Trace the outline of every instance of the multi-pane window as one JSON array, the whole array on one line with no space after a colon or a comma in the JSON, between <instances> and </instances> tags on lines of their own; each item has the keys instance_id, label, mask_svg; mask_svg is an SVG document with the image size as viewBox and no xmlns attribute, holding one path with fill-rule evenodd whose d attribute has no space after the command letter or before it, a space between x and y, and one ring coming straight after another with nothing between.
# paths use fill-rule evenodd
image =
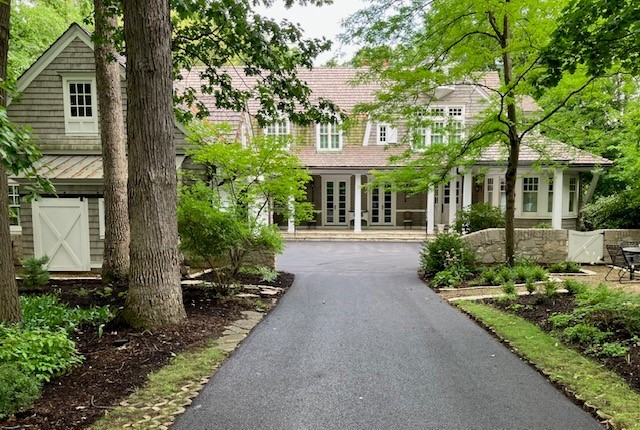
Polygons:
<instances>
[{"instance_id":1,"label":"multi-pane window","mask_svg":"<svg viewBox=\"0 0 640 430\"><path fill-rule=\"evenodd\" d=\"M443 186L443 204L450 204L450 183L448 183Z\"/></svg>"},{"instance_id":2,"label":"multi-pane window","mask_svg":"<svg viewBox=\"0 0 640 430\"><path fill-rule=\"evenodd\" d=\"M415 132L413 140L413 148L416 149L422 149L426 148L427 144L426 144L428 132L428 129L425 127L418 127Z\"/></svg>"},{"instance_id":3,"label":"multi-pane window","mask_svg":"<svg viewBox=\"0 0 640 430\"><path fill-rule=\"evenodd\" d=\"M487 195L486 200L488 204L493 205L494 187L494 178L487 178Z\"/></svg>"},{"instance_id":4,"label":"multi-pane window","mask_svg":"<svg viewBox=\"0 0 640 430\"><path fill-rule=\"evenodd\" d=\"M340 128L337 122L333 122L331 123L324 123L318 125L318 145L319 149L341 149L342 145Z\"/></svg>"},{"instance_id":5,"label":"multi-pane window","mask_svg":"<svg viewBox=\"0 0 640 430\"><path fill-rule=\"evenodd\" d=\"M500 178L500 202L499 207L503 210L507 209L506 208L506 179L504 178Z\"/></svg>"},{"instance_id":6,"label":"multi-pane window","mask_svg":"<svg viewBox=\"0 0 640 430\"><path fill-rule=\"evenodd\" d=\"M578 181L576 177L573 177L569 179L569 212L573 212L575 210L577 197L577 189Z\"/></svg>"},{"instance_id":7,"label":"multi-pane window","mask_svg":"<svg viewBox=\"0 0 640 430\"><path fill-rule=\"evenodd\" d=\"M86 117L93 117L93 111L91 82L77 81L79 82L69 82L69 96L70 116L75 118Z\"/></svg>"},{"instance_id":8,"label":"multi-pane window","mask_svg":"<svg viewBox=\"0 0 640 430\"><path fill-rule=\"evenodd\" d=\"M523 178L523 212L537 212L538 192L539 178L532 177Z\"/></svg>"},{"instance_id":9,"label":"multi-pane window","mask_svg":"<svg viewBox=\"0 0 640 430\"><path fill-rule=\"evenodd\" d=\"M95 78L92 76L84 76L80 77L76 75L63 76L63 84L65 119L65 132L75 134L96 134L98 131L98 124L96 102L96 97Z\"/></svg>"},{"instance_id":10,"label":"multi-pane window","mask_svg":"<svg viewBox=\"0 0 640 430\"><path fill-rule=\"evenodd\" d=\"M553 200L554 186L553 179L549 177L548 182L548 187L547 206L547 210L550 214L553 210Z\"/></svg>"},{"instance_id":11,"label":"multi-pane window","mask_svg":"<svg viewBox=\"0 0 640 430\"><path fill-rule=\"evenodd\" d=\"M20 225L20 200L19 189L18 185L9 185L9 192L8 196L9 200L10 218L10 225Z\"/></svg>"},{"instance_id":12,"label":"multi-pane window","mask_svg":"<svg viewBox=\"0 0 640 430\"><path fill-rule=\"evenodd\" d=\"M278 137L282 137L289 134L288 122L285 120L281 121L277 121L267 125L264 129L264 134L267 136Z\"/></svg>"},{"instance_id":13,"label":"multi-pane window","mask_svg":"<svg viewBox=\"0 0 640 430\"><path fill-rule=\"evenodd\" d=\"M430 144L439 144L444 143L445 126L444 122L434 122L431 127L430 140Z\"/></svg>"}]
</instances>

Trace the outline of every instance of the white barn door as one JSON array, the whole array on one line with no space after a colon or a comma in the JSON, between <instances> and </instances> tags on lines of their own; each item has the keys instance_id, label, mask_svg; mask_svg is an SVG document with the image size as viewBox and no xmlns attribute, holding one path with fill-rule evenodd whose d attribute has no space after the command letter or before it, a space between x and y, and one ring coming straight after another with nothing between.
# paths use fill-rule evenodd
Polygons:
<instances>
[{"instance_id":1,"label":"white barn door","mask_svg":"<svg viewBox=\"0 0 640 430\"><path fill-rule=\"evenodd\" d=\"M33 201L34 254L38 258L47 255L50 259L48 266L49 271L90 271L90 247L88 213L88 205L86 200L66 198L44 198L39 201Z\"/></svg>"},{"instance_id":2,"label":"white barn door","mask_svg":"<svg viewBox=\"0 0 640 430\"><path fill-rule=\"evenodd\" d=\"M568 235L568 256L567 260L572 262L589 264L598 263L603 261L604 245L604 231L602 230L583 232L569 230Z\"/></svg>"}]
</instances>

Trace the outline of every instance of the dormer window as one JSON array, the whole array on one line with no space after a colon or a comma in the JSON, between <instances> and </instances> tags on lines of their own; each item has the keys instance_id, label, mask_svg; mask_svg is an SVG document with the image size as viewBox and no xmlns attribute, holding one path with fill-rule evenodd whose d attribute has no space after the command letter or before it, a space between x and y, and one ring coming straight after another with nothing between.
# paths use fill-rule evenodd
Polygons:
<instances>
[{"instance_id":1,"label":"dormer window","mask_svg":"<svg viewBox=\"0 0 640 430\"><path fill-rule=\"evenodd\" d=\"M267 125L264 129L264 135L272 137L283 137L290 134L290 128L288 120L279 120Z\"/></svg>"},{"instance_id":2,"label":"dormer window","mask_svg":"<svg viewBox=\"0 0 640 430\"><path fill-rule=\"evenodd\" d=\"M435 144L442 144L461 141L463 137L464 119L464 107L450 107L446 106L442 107L437 107L431 107L426 115L428 115L430 124L416 128L413 134L413 148L417 150L425 149L427 146Z\"/></svg>"},{"instance_id":3,"label":"dormer window","mask_svg":"<svg viewBox=\"0 0 640 430\"><path fill-rule=\"evenodd\" d=\"M380 123L377 127L377 145L397 144L397 128L393 127L388 124Z\"/></svg>"},{"instance_id":4,"label":"dormer window","mask_svg":"<svg viewBox=\"0 0 640 430\"><path fill-rule=\"evenodd\" d=\"M343 145L342 139L343 141L342 131L337 121L332 121L334 122L317 124L317 146L319 150L341 150Z\"/></svg>"},{"instance_id":5,"label":"dormer window","mask_svg":"<svg viewBox=\"0 0 640 430\"><path fill-rule=\"evenodd\" d=\"M65 130L67 134L77 134L81 135L98 133L98 122L96 98L96 90L95 77L87 75L82 76L78 75L63 76L63 86L65 117Z\"/></svg>"}]
</instances>

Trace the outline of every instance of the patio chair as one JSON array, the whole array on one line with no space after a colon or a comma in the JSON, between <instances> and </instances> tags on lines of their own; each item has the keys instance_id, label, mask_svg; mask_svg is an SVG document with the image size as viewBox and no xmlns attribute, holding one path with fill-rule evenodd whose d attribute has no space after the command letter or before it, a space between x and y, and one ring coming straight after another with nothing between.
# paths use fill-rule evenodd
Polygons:
<instances>
[{"instance_id":1,"label":"patio chair","mask_svg":"<svg viewBox=\"0 0 640 430\"><path fill-rule=\"evenodd\" d=\"M612 261L609 272L605 276L605 280L609 281L608 277L614 269L618 269L618 282L621 282L624 277L624 272L628 270L629 274L630 280L633 280L634 273L635 269L635 265L630 261L622 250L622 245L606 245L606 248Z\"/></svg>"}]
</instances>

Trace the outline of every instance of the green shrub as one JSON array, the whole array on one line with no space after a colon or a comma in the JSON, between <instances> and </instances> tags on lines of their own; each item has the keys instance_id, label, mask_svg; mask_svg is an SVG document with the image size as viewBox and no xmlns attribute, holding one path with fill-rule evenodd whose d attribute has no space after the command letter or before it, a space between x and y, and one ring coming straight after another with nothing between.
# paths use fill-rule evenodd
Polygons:
<instances>
[{"instance_id":1,"label":"green shrub","mask_svg":"<svg viewBox=\"0 0 640 430\"><path fill-rule=\"evenodd\" d=\"M583 219L586 230L640 228L640 211L638 211L638 203L632 191L628 190L624 190L607 196L603 196L588 204L586 206L583 212Z\"/></svg>"},{"instance_id":2,"label":"green shrub","mask_svg":"<svg viewBox=\"0 0 640 430\"><path fill-rule=\"evenodd\" d=\"M527 291L529 294L533 294L536 290L536 286L534 281L532 280L534 279L527 279L525 283L525 287Z\"/></svg>"},{"instance_id":3,"label":"green shrub","mask_svg":"<svg viewBox=\"0 0 640 430\"><path fill-rule=\"evenodd\" d=\"M18 326L0 326L0 342L2 346L0 350L0 364L14 364L24 373L33 375L39 381L48 381L53 377L63 374L74 366L81 363L83 357L76 352L74 342L68 338L67 333L63 328L53 331L37 328L22 329Z\"/></svg>"},{"instance_id":4,"label":"green shrub","mask_svg":"<svg viewBox=\"0 0 640 430\"><path fill-rule=\"evenodd\" d=\"M437 273L434 277L431 283L431 286L437 288L452 287L456 287L473 274L466 267L460 264L454 264Z\"/></svg>"},{"instance_id":5,"label":"green shrub","mask_svg":"<svg viewBox=\"0 0 640 430\"><path fill-rule=\"evenodd\" d=\"M505 225L505 216L501 208L487 204L482 203L478 203L462 210L457 213L453 229L459 233L465 232L469 233L490 228L503 228Z\"/></svg>"},{"instance_id":6,"label":"green shrub","mask_svg":"<svg viewBox=\"0 0 640 430\"><path fill-rule=\"evenodd\" d=\"M50 274L44 266L49 262L49 256L44 256L39 258L32 257L21 261L22 269L22 280L21 284L25 290L29 290L36 289L45 286L48 282L50 278Z\"/></svg>"},{"instance_id":7,"label":"green shrub","mask_svg":"<svg viewBox=\"0 0 640 430\"><path fill-rule=\"evenodd\" d=\"M631 294L621 290L608 288L606 285L601 284L592 289L588 289L576 296L577 306L575 313L579 314L584 320L597 325L604 330L621 332L630 338L634 335L640 332L640 295Z\"/></svg>"},{"instance_id":8,"label":"green shrub","mask_svg":"<svg viewBox=\"0 0 640 430\"><path fill-rule=\"evenodd\" d=\"M509 296L513 296L516 295L516 289L515 285L513 281L508 281L503 284L502 288L504 293Z\"/></svg>"},{"instance_id":9,"label":"green shrub","mask_svg":"<svg viewBox=\"0 0 640 430\"><path fill-rule=\"evenodd\" d=\"M612 334L609 332L603 332L598 328L590 324L580 323L573 326L565 328L563 332L564 337L570 341L576 342L585 346L590 346L602 343L605 339Z\"/></svg>"},{"instance_id":10,"label":"green shrub","mask_svg":"<svg viewBox=\"0 0 640 430\"><path fill-rule=\"evenodd\" d=\"M543 267L539 266L536 266L532 268L529 274L530 275L530 279L536 282L542 281L548 278L548 272Z\"/></svg>"},{"instance_id":11,"label":"green shrub","mask_svg":"<svg viewBox=\"0 0 640 430\"><path fill-rule=\"evenodd\" d=\"M54 295L43 295L41 296L20 296L20 304L23 315L23 319L20 325L23 328L34 328L52 330L56 331L59 327L69 332L76 329L80 324L96 324L107 323L115 316L109 306L99 307L92 307L88 309L74 308L69 308L66 304L60 303L58 297Z\"/></svg>"},{"instance_id":12,"label":"green shrub","mask_svg":"<svg viewBox=\"0 0 640 430\"><path fill-rule=\"evenodd\" d=\"M574 320L574 316L571 314L566 314L558 313L550 317L549 316L549 321L552 326L557 329L566 327L570 325Z\"/></svg>"},{"instance_id":13,"label":"green shrub","mask_svg":"<svg viewBox=\"0 0 640 430\"><path fill-rule=\"evenodd\" d=\"M600 356L611 357L620 357L625 356L629 352L629 348L623 345L619 342L605 342L597 350L596 354Z\"/></svg>"},{"instance_id":14,"label":"green shrub","mask_svg":"<svg viewBox=\"0 0 640 430\"><path fill-rule=\"evenodd\" d=\"M261 282L272 282L276 280L278 276L278 272L266 266L260 266L256 267L247 267L240 270L241 273L245 273L251 275L257 275L261 277Z\"/></svg>"},{"instance_id":15,"label":"green shrub","mask_svg":"<svg viewBox=\"0 0 640 430\"><path fill-rule=\"evenodd\" d=\"M553 273L581 273L581 267L579 264L572 262L557 262L559 263L554 263L549 266L549 271Z\"/></svg>"},{"instance_id":16,"label":"green shrub","mask_svg":"<svg viewBox=\"0 0 640 430\"><path fill-rule=\"evenodd\" d=\"M571 279L567 279L563 281L563 285L565 289L567 289L568 292L573 295L577 295L582 293L586 291L588 288L587 284L579 282L575 280Z\"/></svg>"},{"instance_id":17,"label":"green shrub","mask_svg":"<svg viewBox=\"0 0 640 430\"><path fill-rule=\"evenodd\" d=\"M532 227L532 228L537 229L548 229L552 228L552 224L548 222L540 222Z\"/></svg>"},{"instance_id":18,"label":"green shrub","mask_svg":"<svg viewBox=\"0 0 640 430\"><path fill-rule=\"evenodd\" d=\"M545 283L545 295L549 298L551 298L559 296L558 286L558 282L554 280L550 279L548 279Z\"/></svg>"},{"instance_id":19,"label":"green shrub","mask_svg":"<svg viewBox=\"0 0 640 430\"><path fill-rule=\"evenodd\" d=\"M498 279L500 283L508 282L510 281L514 281L515 279L515 275L512 269L508 267L504 266L505 267L500 268L498 272Z\"/></svg>"},{"instance_id":20,"label":"green shrub","mask_svg":"<svg viewBox=\"0 0 640 430\"><path fill-rule=\"evenodd\" d=\"M37 381L21 371L14 364L0 364L0 420L21 411L31 405L36 399L40 397L40 385Z\"/></svg>"},{"instance_id":21,"label":"green shrub","mask_svg":"<svg viewBox=\"0 0 640 430\"><path fill-rule=\"evenodd\" d=\"M499 285L498 273L492 268L486 268L480 273L479 278L479 285Z\"/></svg>"},{"instance_id":22,"label":"green shrub","mask_svg":"<svg viewBox=\"0 0 640 430\"><path fill-rule=\"evenodd\" d=\"M420 257L420 267L422 272L429 276L433 276L450 266L458 264L468 267L471 272L477 263L475 252L462 240L460 235L453 233L442 233L437 235L433 241L428 242L423 246Z\"/></svg>"}]
</instances>

